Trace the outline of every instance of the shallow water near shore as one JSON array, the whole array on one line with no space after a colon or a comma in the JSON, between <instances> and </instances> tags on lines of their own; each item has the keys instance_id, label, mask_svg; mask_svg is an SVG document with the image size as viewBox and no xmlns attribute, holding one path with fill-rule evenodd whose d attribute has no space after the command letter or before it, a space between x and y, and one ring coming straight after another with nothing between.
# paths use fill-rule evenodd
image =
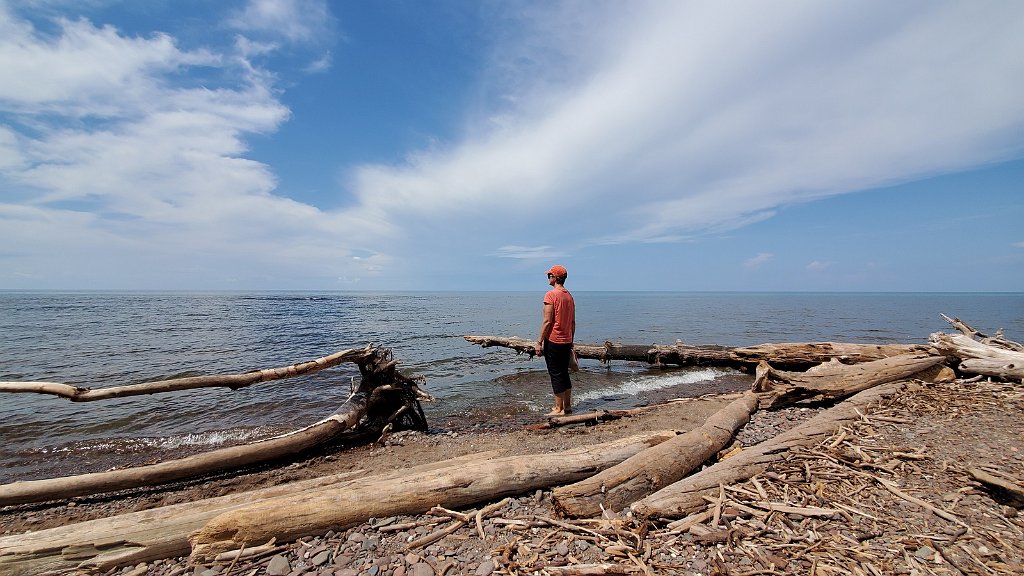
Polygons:
<instances>
[{"instance_id":1,"label":"shallow water near shore","mask_svg":"<svg viewBox=\"0 0 1024 576\"><path fill-rule=\"evenodd\" d=\"M282 366L373 343L391 348L404 373L425 378L425 389L438 400L424 407L432 429L443 430L537 419L550 407L550 387L542 361L497 348L483 349L463 341L464 334L534 337L540 323L540 292L533 293L488 292L398 293L246 293L0 292L0 381L53 381L94 388L193 375L238 373L254 369ZM237 390L215 389L82 403L36 394L0 394L0 483L57 476L175 457L268 437L314 423L338 408L358 374L353 366L341 366L306 376L264 383ZM879 343L924 343L931 332L952 330L939 313L957 316L986 333L1003 327L1011 340L1024 337L1024 294L796 293L659 293L576 292L580 343L616 342L642 344L688 343L739 346L769 342L828 341ZM573 378L577 410L627 408L664 399L743 389L749 385L751 376L730 370L705 368L660 370L636 363L582 361L582 371Z\"/></svg>"}]
</instances>

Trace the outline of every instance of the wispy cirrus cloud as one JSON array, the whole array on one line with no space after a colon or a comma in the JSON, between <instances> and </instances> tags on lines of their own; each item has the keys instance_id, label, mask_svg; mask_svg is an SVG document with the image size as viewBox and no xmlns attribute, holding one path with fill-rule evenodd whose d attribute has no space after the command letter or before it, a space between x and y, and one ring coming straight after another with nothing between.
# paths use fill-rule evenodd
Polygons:
<instances>
[{"instance_id":1,"label":"wispy cirrus cloud","mask_svg":"<svg viewBox=\"0 0 1024 576\"><path fill-rule=\"evenodd\" d=\"M476 129L451 145L411 156L406 164L362 166L351 182L363 210L389 213L396 220L427 215L437 219L482 218L498 238L512 234L508 218L529 219L545 228L545 240L561 246L571 239L579 246L685 238L697 232L733 229L772 217L779 207L1009 159L1023 153L1024 100L1016 97L1024 87L1024 61L1014 55L1023 48L1024 8L990 4L979 10L965 5L914 3L864 9L855 3L708 4L676 2L634 4L597 13L615 18L616 28L581 20L571 11L552 10L542 25L524 16L524 31L514 42L547 46L550 27L572 30L578 51L566 43L527 63L537 81L520 74L511 98L488 129ZM615 46L617 50L583 54L593 46ZM516 69L516 65L498 57L497 69ZM565 81L551 79L562 69L572 70Z\"/></svg>"},{"instance_id":2,"label":"wispy cirrus cloud","mask_svg":"<svg viewBox=\"0 0 1024 576\"><path fill-rule=\"evenodd\" d=\"M320 42L329 28L332 18L325 0L249 0L244 7L236 11L228 21L230 26L244 32L279 38L290 42L301 43Z\"/></svg>"},{"instance_id":3,"label":"wispy cirrus cloud","mask_svg":"<svg viewBox=\"0 0 1024 576\"><path fill-rule=\"evenodd\" d=\"M322 50L334 18L325 0L255 0L231 5L227 22L209 22L211 30L238 32L233 41L207 46L156 30L139 35L74 16L40 23L0 0L0 79L0 107L0 237L8 278L61 274L82 286L116 276L128 285L217 284L219 278L241 278L257 287L293 278L338 278L348 282L381 273L414 283L424 270L461 269L468 258L490 259L497 269L512 261L563 258L588 252L656 248L671 261L670 246L765 222L796 204L1024 157L1024 4L907 2L895 4L828 3L576 2L488 5L480 10L485 28L466 52L483 53L464 115L447 138L429 138L430 148L396 151L397 161L331 167L322 150L309 150L310 164L343 176L341 208L329 209L285 196L268 155L253 154L253 142L270 140L292 117L277 78L286 65L325 78L334 64L326 53L307 65L272 60L284 48ZM772 261L766 251L743 262L750 269ZM362 136L337 125L338 138L357 143ZM397 79L394 90L429 91L431 86L405 86ZM346 106L332 91L320 106Z\"/></svg>"},{"instance_id":4,"label":"wispy cirrus cloud","mask_svg":"<svg viewBox=\"0 0 1024 576\"><path fill-rule=\"evenodd\" d=\"M770 253L760 253L744 262L744 267L748 269L754 269L758 268L774 259L774 254Z\"/></svg>"}]
</instances>

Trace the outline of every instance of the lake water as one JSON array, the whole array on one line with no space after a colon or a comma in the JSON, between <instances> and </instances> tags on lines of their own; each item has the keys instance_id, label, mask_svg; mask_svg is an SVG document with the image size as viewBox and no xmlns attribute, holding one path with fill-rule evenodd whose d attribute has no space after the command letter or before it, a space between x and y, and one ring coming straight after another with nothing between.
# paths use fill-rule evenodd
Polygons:
<instances>
[{"instance_id":1,"label":"lake water","mask_svg":"<svg viewBox=\"0 0 1024 576\"><path fill-rule=\"evenodd\" d=\"M461 336L472 334L535 338L539 327L542 292L252 293L0 292L0 381L53 381L93 388L115 386L189 375L226 374L283 366L371 343L391 348L403 373L424 377L424 389L438 400L423 406L433 431L536 419L550 407L550 388L542 358L532 360L503 348L483 349L465 342ZM83 403L37 394L0 394L0 483L107 469L112 466L167 458L263 438L308 425L335 411L348 395L351 380L359 374L352 364L306 376L263 383L234 391L223 388ZM575 292L579 343L671 344L680 339L688 344L738 346L772 342L840 341L870 343L925 343L931 332L953 330L939 315L957 316L985 333L1004 328L1009 339L1024 340L1024 293L729 293ZM631 407L659 399L746 388L750 376L725 369L653 369L638 363L584 361L573 386L577 410Z\"/></svg>"}]
</instances>

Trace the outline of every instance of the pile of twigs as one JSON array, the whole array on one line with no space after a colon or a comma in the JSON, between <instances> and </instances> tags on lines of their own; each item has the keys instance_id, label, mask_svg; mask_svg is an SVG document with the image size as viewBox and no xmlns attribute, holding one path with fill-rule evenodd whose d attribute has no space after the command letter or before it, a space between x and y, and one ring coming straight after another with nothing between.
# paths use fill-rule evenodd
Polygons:
<instances>
[{"instance_id":1,"label":"pile of twigs","mask_svg":"<svg viewBox=\"0 0 1024 576\"><path fill-rule=\"evenodd\" d=\"M525 534L520 538L510 537L493 551L499 563L496 573L553 575L691 573L740 575L789 574L879 576L891 574L1005 574L1020 569L1024 554L1024 533L1014 511L993 502L967 472L967 465L955 456L936 453L916 441L919 432L935 426L955 428L949 421L982 407L1005 410L1007 402L1020 404L1021 388L999 383L961 381L898 397L810 449L794 450L765 473L741 484L720 486L718 498L708 498L705 510L667 524L640 524L627 516L608 514L606 518L571 522L538 515L491 519L492 524ZM563 542L583 540L604 553L599 562L585 563Z\"/></svg>"}]
</instances>

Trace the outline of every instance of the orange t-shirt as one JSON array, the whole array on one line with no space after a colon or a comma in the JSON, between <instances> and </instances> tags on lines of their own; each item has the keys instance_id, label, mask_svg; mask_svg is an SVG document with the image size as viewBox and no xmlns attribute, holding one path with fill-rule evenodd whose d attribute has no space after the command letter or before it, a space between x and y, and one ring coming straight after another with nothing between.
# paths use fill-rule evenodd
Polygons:
<instances>
[{"instance_id":1,"label":"orange t-shirt","mask_svg":"<svg viewBox=\"0 0 1024 576\"><path fill-rule=\"evenodd\" d=\"M566 289L553 288L544 295L544 303L554 305L554 323L548 338L552 343L567 344L573 343L575 324L575 309L573 297Z\"/></svg>"}]
</instances>

